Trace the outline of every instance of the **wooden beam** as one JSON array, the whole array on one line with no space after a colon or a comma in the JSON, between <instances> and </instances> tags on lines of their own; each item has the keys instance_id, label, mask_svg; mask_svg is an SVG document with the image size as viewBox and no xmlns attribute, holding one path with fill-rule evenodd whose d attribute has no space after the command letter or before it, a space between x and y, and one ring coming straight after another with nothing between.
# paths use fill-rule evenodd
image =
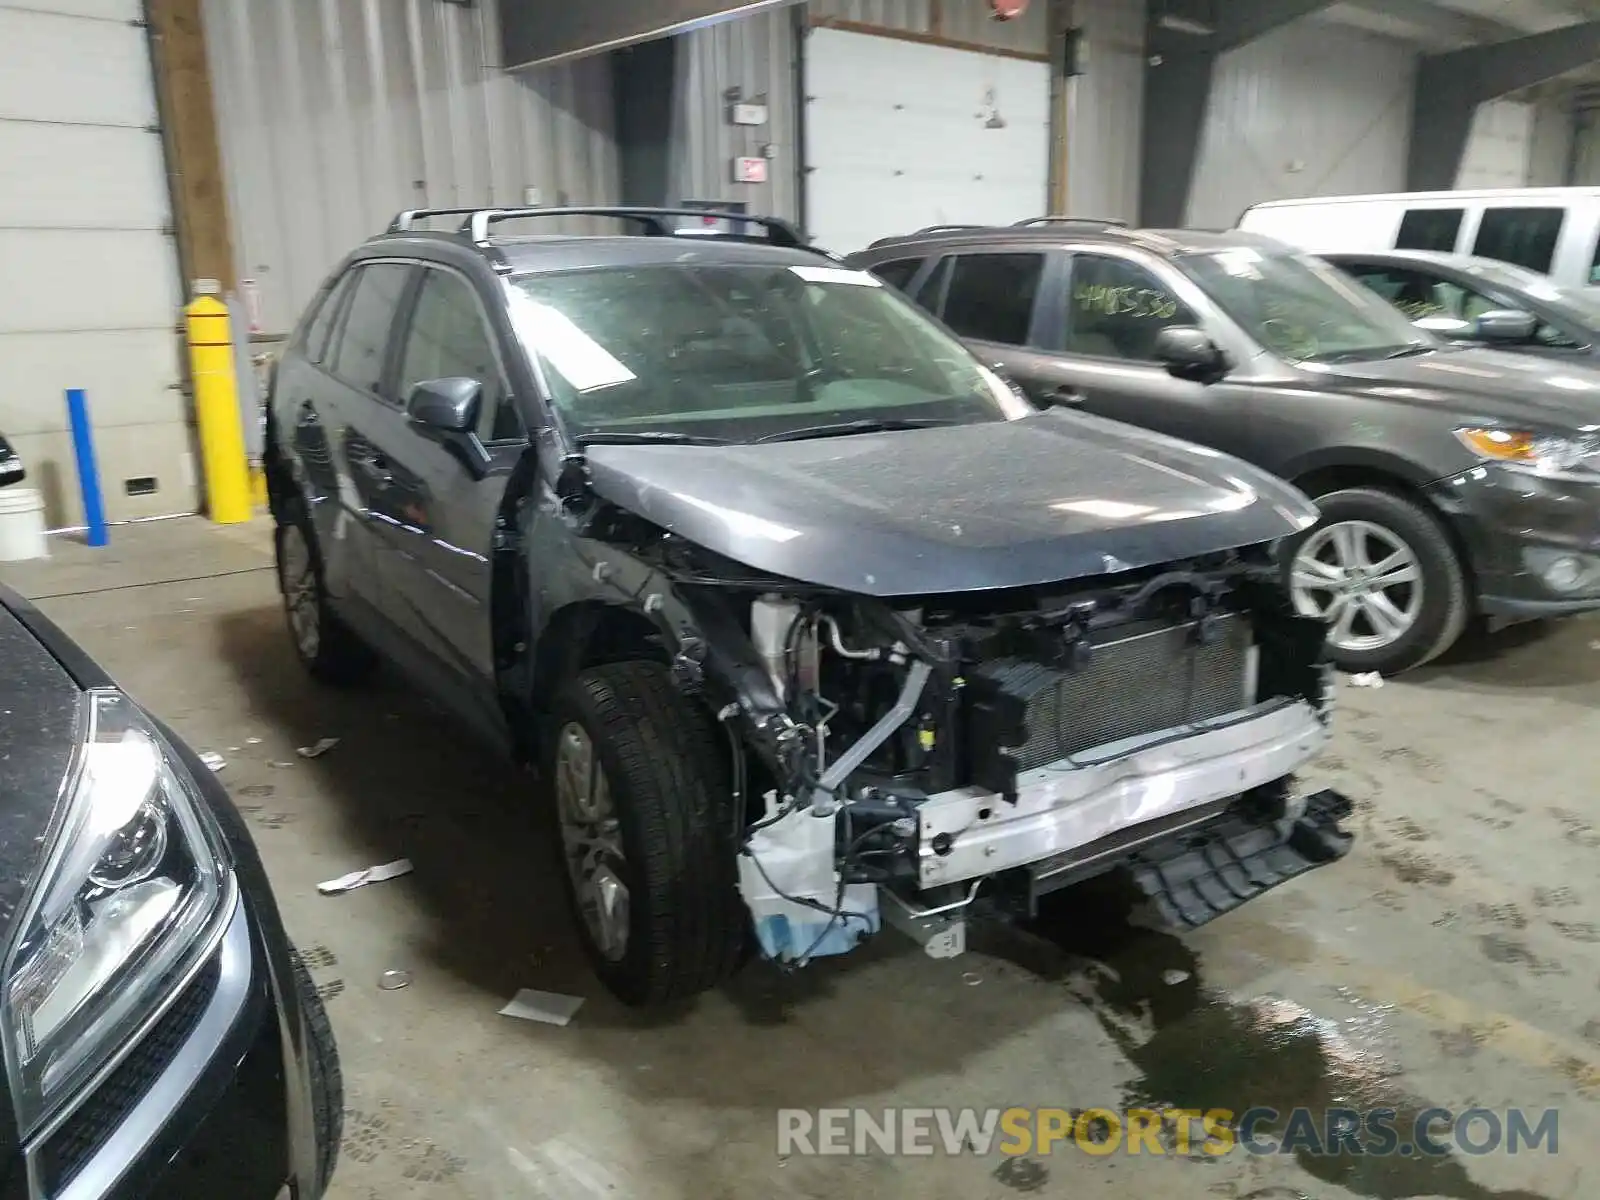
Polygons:
<instances>
[{"instance_id":1,"label":"wooden beam","mask_svg":"<svg viewBox=\"0 0 1600 1200\"><path fill-rule=\"evenodd\" d=\"M828 28L947 48L970 51L1006 58L1037 62L1050 62L1050 55L1015 49L991 46L921 32L885 27L848 19L821 16L809 18L812 28Z\"/></svg>"},{"instance_id":2,"label":"wooden beam","mask_svg":"<svg viewBox=\"0 0 1600 1200\"><path fill-rule=\"evenodd\" d=\"M199 0L145 0L180 258L186 281L216 279L225 293L237 289L237 280L216 116Z\"/></svg>"}]
</instances>

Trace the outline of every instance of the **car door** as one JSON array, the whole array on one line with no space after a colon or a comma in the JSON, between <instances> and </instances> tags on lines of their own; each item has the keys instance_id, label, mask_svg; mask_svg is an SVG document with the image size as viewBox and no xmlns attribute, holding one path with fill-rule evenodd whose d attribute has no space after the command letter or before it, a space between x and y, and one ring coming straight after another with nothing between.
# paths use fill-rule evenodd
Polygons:
<instances>
[{"instance_id":1,"label":"car door","mask_svg":"<svg viewBox=\"0 0 1600 1200\"><path fill-rule=\"evenodd\" d=\"M1557 316L1527 296L1503 290L1459 271L1446 271L1423 264L1398 264L1341 258L1338 265L1371 290L1389 300L1421 328L1445 336L1457 336L1479 316L1494 310L1515 310L1529 312L1540 319L1532 342L1511 346L1486 342L1478 344L1553 357L1573 359L1588 357L1592 347L1584 331Z\"/></svg>"},{"instance_id":2,"label":"car door","mask_svg":"<svg viewBox=\"0 0 1600 1200\"><path fill-rule=\"evenodd\" d=\"M445 670L445 684L466 696L482 697L494 678L491 612L492 553L499 509L512 470L528 440L511 394L501 350L479 293L464 274L440 264L426 264L406 314L396 357L395 405L387 407L374 427L372 442L385 476L381 516L391 553L386 581L405 630L430 665ZM463 378L474 380L482 386L475 428L460 436L440 438L409 419L404 402L420 382Z\"/></svg>"},{"instance_id":3,"label":"car door","mask_svg":"<svg viewBox=\"0 0 1600 1200\"><path fill-rule=\"evenodd\" d=\"M1046 352L1034 372L1034 389L1045 402L1058 395L1084 410L1250 458L1257 447L1250 431L1245 391L1225 381L1209 384L1175 377L1154 357L1156 338L1165 327L1199 327L1223 345L1226 340L1196 287L1158 258L1118 247L1077 248L1070 251L1036 343Z\"/></svg>"},{"instance_id":4,"label":"car door","mask_svg":"<svg viewBox=\"0 0 1600 1200\"><path fill-rule=\"evenodd\" d=\"M352 597L381 612L384 599L374 521L384 503L381 462L374 454L369 432L376 414L393 401L384 392L396 316L413 270L404 262L378 261L355 264L329 300L338 307L326 332L314 321L310 333L327 341L321 348L308 344L306 353L316 359L278 377L278 399L293 409L287 418L298 457L306 466L319 547L330 591L339 598ZM358 623L371 614L357 613Z\"/></svg>"}]
</instances>

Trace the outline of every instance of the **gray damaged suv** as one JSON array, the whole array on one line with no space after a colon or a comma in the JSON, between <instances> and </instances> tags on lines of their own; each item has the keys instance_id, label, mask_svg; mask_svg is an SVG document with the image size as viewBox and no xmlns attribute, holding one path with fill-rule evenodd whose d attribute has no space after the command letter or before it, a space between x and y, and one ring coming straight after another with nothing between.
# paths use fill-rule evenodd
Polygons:
<instances>
[{"instance_id":1,"label":"gray damaged suv","mask_svg":"<svg viewBox=\"0 0 1600 1200\"><path fill-rule=\"evenodd\" d=\"M317 677L348 682L380 658L401 668L507 753L540 766L550 794L541 798L588 953L603 981L627 1003L660 1003L713 986L735 967L749 941L791 965L847 951L887 922L943 957L962 951L969 912L1028 913L1044 895L1093 874L1122 869L1174 924L1189 928L1346 851L1343 796L1297 793L1291 777L1323 745L1331 698L1322 624L1292 610L1271 549L1315 520L1305 497L1244 462L1081 413L1039 411L894 289L809 247L781 221L732 217L749 235L679 237L671 210L591 210L645 236L500 236L512 221L547 230L571 209L471 213L456 232L424 233L411 213L351 254L315 299L275 372L266 460L285 603L296 652Z\"/></svg>"},{"instance_id":2,"label":"gray damaged suv","mask_svg":"<svg viewBox=\"0 0 1600 1200\"><path fill-rule=\"evenodd\" d=\"M1256 234L1134 230L1100 222L1045 218L1016 227L936 229L879 243L849 260L901 288L1012 377L1036 402L1120 419L1235 454L1291 481L1318 501L1322 520L1294 543L1285 562L1298 611L1328 621L1334 659L1347 670L1398 672L1427 661L1452 645L1474 613L1502 622L1600 609L1600 375L1575 364L1442 343L1343 272Z\"/></svg>"}]
</instances>

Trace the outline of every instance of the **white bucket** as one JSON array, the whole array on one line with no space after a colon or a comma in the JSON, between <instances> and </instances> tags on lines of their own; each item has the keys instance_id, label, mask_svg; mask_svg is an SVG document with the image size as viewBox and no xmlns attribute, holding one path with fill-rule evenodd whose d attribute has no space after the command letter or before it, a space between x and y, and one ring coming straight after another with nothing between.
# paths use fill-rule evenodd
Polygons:
<instances>
[{"instance_id":1,"label":"white bucket","mask_svg":"<svg viewBox=\"0 0 1600 1200\"><path fill-rule=\"evenodd\" d=\"M43 495L37 490L11 487L0 489L0 561L17 561L49 557L45 525Z\"/></svg>"}]
</instances>

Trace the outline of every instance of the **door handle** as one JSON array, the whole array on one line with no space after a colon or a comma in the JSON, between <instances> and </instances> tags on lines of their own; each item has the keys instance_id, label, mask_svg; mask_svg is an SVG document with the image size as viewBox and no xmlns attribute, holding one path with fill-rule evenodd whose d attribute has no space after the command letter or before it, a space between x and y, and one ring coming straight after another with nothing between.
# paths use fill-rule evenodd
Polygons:
<instances>
[{"instance_id":1,"label":"door handle","mask_svg":"<svg viewBox=\"0 0 1600 1200\"><path fill-rule=\"evenodd\" d=\"M1072 385L1062 384L1046 390L1044 398L1048 404L1063 406L1074 406L1081 405L1085 399L1084 394Z\"/></svg>"},{"instance_id":2,"label":"door handle","mask_svg":"<svg viewBox=\"0 0 1600 1200\"><path fill-rule=\"evenodd\" d=\"M315 408L310 400L303 400L297 412L296 425L303 428L315 426L320 423L320 418Z\"/></svg>"}]
</instances>

